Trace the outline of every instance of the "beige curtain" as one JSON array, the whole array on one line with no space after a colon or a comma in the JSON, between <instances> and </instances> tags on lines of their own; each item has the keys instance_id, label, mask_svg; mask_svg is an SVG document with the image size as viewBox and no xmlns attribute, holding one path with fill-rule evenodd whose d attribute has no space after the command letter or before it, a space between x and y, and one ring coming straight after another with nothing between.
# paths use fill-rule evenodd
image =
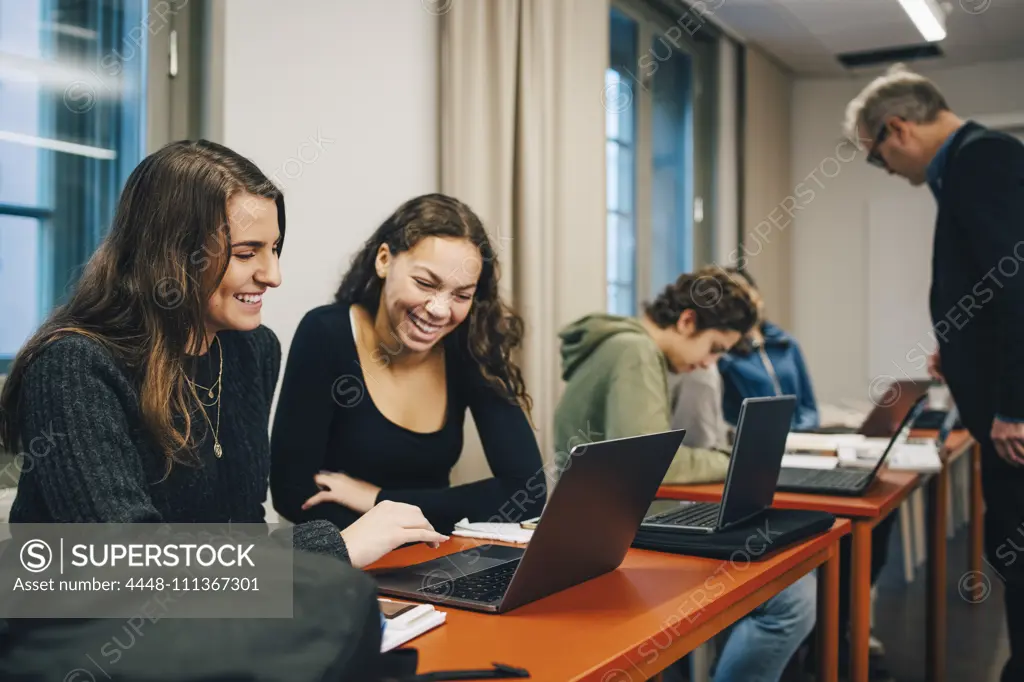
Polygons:
<instances>
[{"instance_id":1,"label":"beige curtain","mask_svg":"<svg viewBox=\"0 0 1024 682\"><path fill-rule=\"evenodd\" d=\"M546 461L552 461L556 445L551 442L551 418L561 388L558 329L579 316L605 309L605 180L603 87L608 60L608 0L460 0L441 19L441 129L440 152L442 191L457 196L476 210L496 239L505 293L527 323L522 359L527 387L533 399L537 437ZM490 475L474 432L468 430L467 446L454 478L460 482Z\"/></svg>"},{"instance_id":2,"label":"beige curtain","mask_svg":"<svg viewBox=\"0 0 1024 682\"><path fill-rule=\"evenodd\" d=\"M767 305L767 314L772 321L791 330L792 273L791 256L794 228L784 210L786 199L794 193L794 185L790 178L791 116L792 76L769 57L753 46L748 46L746 53L746 110L757 114L746 116L744 136L745 187L743 224L742 228L747 264ZM777 172L764 172L772 168Z\"/></svg>"}]
</instances>

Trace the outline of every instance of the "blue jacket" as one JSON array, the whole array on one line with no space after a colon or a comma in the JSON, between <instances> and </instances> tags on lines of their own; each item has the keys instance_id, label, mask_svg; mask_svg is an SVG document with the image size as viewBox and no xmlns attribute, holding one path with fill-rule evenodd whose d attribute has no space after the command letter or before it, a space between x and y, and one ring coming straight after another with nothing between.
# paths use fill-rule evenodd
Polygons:
<instances>
[{"instance_id":1,"label":"blue jacket","mask_svg":"<svg viewBox=\"0 0 1024 682\"><path fill-rule=\"evenodd\" d=\"M764 349L776 373L783 395L794 395L798 399L791 427L794 431L814 429L819 426L818 410L809 375L799 346L793 337L774 324L765 321L761 328L764 339ZM733 351L723 356L718 363L724 386L723 405L724 418L731 424L736 425L743 398L774 396L777 392L769 372L762 359L760 352L756 349L745 355Z\"/></svg>"}]
</instances>

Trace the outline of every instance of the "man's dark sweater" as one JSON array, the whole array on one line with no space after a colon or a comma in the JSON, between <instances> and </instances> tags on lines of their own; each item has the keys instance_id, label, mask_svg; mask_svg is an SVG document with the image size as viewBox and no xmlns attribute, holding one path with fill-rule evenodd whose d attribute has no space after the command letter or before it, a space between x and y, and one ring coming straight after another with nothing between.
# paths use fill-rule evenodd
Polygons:
<instances>
[{"instance_id":1,"label":"man's dark sweater","mask_svg":"<svg viewBox=\"0 0 1024 682\"><path fill-rule=\"evenodd\" d=\"M19 425L28 456L11 511L11 523L85 523L89 522L156 523L262 523L270 469L269 416L281 361L281 347L272 330L262 326L251 332L220 332L210 352L197 359L193 373L198 384L210 387L216 380L223 351L223 379L219 434L224 456L218 460L213 453L213 437L198 406L191 421L201 435L198 466L175 464L165 479L166 459L144 427L138 388L131 375L101 344L76 333L66 336L47 346L26 370L20 396ZM347 552L337 527L324 519L300 524L293 529L294 547L347 559ZM217 424L217 407L206 407L211 423Z\"/></svg>"},{"instance_id":2,"label":"man's dark sweater","mask_svg":"<svg viewBox=\"0 0 1024 682\"><path fill-rule=\"evenodd\" d=\"M1024 278L1018 274L1024 255L1024 146L1013 137L969 122L953 135L944 164L939 169L939 207L934 240L930 309L941 358L941 368L964 422L976 438L987 438L995 415L1011 421L1024 421L1024 365L1019 346L1024 333Z\"/></svg>"}]
</instances>

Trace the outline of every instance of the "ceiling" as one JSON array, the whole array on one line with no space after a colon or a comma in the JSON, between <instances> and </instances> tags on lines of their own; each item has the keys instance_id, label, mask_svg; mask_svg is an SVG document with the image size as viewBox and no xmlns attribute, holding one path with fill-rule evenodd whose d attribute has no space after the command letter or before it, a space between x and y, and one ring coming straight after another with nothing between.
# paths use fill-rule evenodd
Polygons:
<instances>
[{"instance_id":1,"label":"ceiling","mask_svg":"<svg viewBox=\"0 0 1024 682\"><path fill-rule=\"evenodd\" d=\"M836 60L835 54L920 44L923 39L897 0L716 0L712 2L705 1L706 6L714 8L714 20L739 37L759 46L797 74L831 76L852 73ZM947 13L947 38L939 44L945 56L913 63L915 70L959 66L980 62L1024 58L1024 0L939 0ZM869 70L878 71L882 67L874 66Z\"/></svg>"}]
</instances>

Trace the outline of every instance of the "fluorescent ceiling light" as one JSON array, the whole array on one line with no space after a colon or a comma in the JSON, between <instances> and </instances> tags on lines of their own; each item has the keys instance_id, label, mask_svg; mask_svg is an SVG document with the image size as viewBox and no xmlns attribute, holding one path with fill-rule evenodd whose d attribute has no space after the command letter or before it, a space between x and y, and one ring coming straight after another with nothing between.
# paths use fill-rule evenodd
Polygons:
<instances>
[{"instance_id":1,"label":"fluorescent ceiling light","mask_svg":"<svg viewBox=\"0 0 1024 682\"><path fill-rule=\"evenodd\" d=\"M925 40L929 42L937 42L943 40L947 35L945 27L945 14L935 0L898 0Z\"/></svg>"},{"instance_id":2,"label":"fluorescent ceiling light","mask_svg":"<svg viewBox=\"0 0 1024 682\"><path fill-rule=\"evenodd\" d=\"M44 138L16 133L11 131L0 130L0 140L60 152L105 160L115 160L118 154L115 150Z\"/></svg>"}]
</instances>

